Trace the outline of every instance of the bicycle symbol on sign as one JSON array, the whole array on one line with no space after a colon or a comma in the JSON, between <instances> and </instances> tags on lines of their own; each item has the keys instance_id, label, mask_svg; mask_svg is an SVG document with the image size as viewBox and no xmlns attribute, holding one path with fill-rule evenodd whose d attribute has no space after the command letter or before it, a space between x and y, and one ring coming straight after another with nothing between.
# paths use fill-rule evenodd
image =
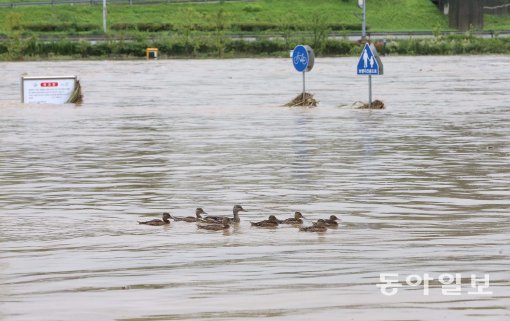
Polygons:
<instances>
[{"instance_id":1,"label":"bicycle symbol on sign","mask_svg":"<svg viewBox=\"0 0 510 321\"><path fill-rule=\"evenodd\" d=\"M294 64L297 65L299 63L306 65L307 63L307 58L304 53L298 53L294 58Z\"/></svg>"}]
</instances>

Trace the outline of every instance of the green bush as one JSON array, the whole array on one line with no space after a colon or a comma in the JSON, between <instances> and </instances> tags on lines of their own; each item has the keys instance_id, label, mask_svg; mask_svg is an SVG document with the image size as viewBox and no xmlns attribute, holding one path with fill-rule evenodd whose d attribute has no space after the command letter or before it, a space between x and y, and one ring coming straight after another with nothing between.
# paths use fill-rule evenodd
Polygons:
<instances>
[{"instance_id":1,"label":"green bush","mask_svg":"<svg viewBox=\"0 0 510 321\"><path fill-rule=\"evenodd\" d=\"M4 42L0 42L0 55L2 54L6 54L8 51L8 49Z\"/></svg>"},{"instance_id":2,"label":"green bush","mask_svg":"<svg viewBox=\"0 0 510 321\"><path fill-rule=\"evenodd\" d=\"M346 40L327 40L324 47L323 52L323 54L328 55L339 55L343 56L350 55L350 54L354 46L358 51L362 50L357 48L359 47L356 43Z\"/></svg>"},{"instance_id":3,"label":"green bush","mask_svg":"<svg viewBox=\"0 0 510 321\"><path fill-rule=\"evenodd\" d=\"M72 23L44 23L24 24L19 26L14 29L19 30L24 30L36 32L71 32L75 31L77 32L90 31L98 29L98 26L91 24L79 24L74 22Z\"/></svg>"},{"instance_id":4,"label":"green bush","mask_svg":"<svg viewBox=\"0 0 510 321\"><path fill-rule=\"evenodd\" d=\"M261 12L263 9L261 5L259 4L250 4L248 5L247 5L242 9L244 12L253 13Z\"/></svg>"},{"instance_id":5,"label":"green bush","mask_svg":"<svg viewBox=\"0 0 510 321\"><path fill-rule=\"evenodd\" d=\"M161 36L151 41L143 32L137 39L127 41L123 39L94 43L84 41L74 42L66 40L52 41L42 41L34 37L27 38L21 37L19 33L13 33L6 41L0 42L0 53L2 59L19 60L28 57L68 56L75 57L144 57L146 47L158 47L161 57L218 57L224 55L228 57L237 56L286 56L288 51L298 43L297 38L291 41L266 38L260 38L256 41L230 40L214 33L206 34L199 34L190 38L185 38L178 36ZM472 37L456 37L439 37L428 39L405 39L388 41L380 53L404 55L441 55L464 54L510 54L510 38L503 38L487 39ZM324 43L321 54L333 56L359 56L361 49L361 44L344 39L340 40L327 39ZM311 37L299 39L299 43L310 43L313 39Z\"/></svg>"},{"instance_id":6,"label":"green bush","mask_svg":"<svg viewBox=\"0 0 510 321\"><path fill-rule=\"evenodd\" d=\"M110 30L122 31L131 30L135 30L143 32L156 32L169 31L174 30L173 24L167 23L115 23L110 26Z\"/></svg>"},{"instance_id":7,"label":"green bush","mask_svg":"<svg viewBox=\"0 0 510 321\"><path fill-rule=\"evenodd\" d=\"M330 29L333 31L359 31L362 29L362 25L360 24L355 24L337 23L328 23L327 25L329 29ZM368 25L366 26L367 30L369 30L370 29Z\"/></svg>"}]
</instances>

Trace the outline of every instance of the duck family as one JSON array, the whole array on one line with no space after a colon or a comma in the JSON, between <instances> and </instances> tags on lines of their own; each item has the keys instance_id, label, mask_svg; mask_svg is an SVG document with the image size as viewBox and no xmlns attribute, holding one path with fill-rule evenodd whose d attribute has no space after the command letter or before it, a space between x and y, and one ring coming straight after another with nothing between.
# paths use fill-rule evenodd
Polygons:
<instances>
[{"instance_id":1,"label":"duck family","mask_svg":"<svg viewBox=\"0 0 510 321\"><path fill-rule=\"evenodd\" d=\"M179 217L170 215L168 212L163 213L162 219L155 219L147 221L139 221L138 223L143 225L158 226L170 225L170 220L192 223L196 223L198 229L213 231L222 231L229 230L232 224L239 223L240 219L239 212L249 212L240 205L233 206L233 217L225 216L210 216L200 207L195 209L195 216ZM301 212L296 211L293 217L280 220L275 215L270 215L268 219L256 222L250 222L252 227L263 228L276 228L280 225L291 225L299 228L299 231L306 232L326 232L328 228L334 228L338 227L339 217L332 215L326 219L320 219L309 226L303 227L304 221L304 217Z\"/></svg>"}]
</instances>

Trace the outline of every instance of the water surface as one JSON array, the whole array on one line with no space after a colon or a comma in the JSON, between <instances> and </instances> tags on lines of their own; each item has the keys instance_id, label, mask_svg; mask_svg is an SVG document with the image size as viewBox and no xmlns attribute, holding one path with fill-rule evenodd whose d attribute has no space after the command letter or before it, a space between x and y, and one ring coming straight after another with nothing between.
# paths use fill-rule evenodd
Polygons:
<instances>
[{"instance_id":1,"label":"water surface","mask_svg":"<svg viewBox=\"0 0 510 321\"><path fill-rule=\"evenodd\" d=\"M510 316L510 190L510 131L509 56L477 56L473 57L383 57L386 75L374 78L374 97L384 100L388 108L379 112L338 107L367 99L367 78L355 76L356 58L317 59L315 69L307 75L307 87L321 103L316 109L292 109L281 107L301 90L301 76L293 70L289 59L216 60L25 62L0 64L0 320L36 320L290 320L508 320ZM38 75L79 75L86 100L81 106L19 105L21 74ZM241 204L250 212L242 213L242 222L227 233L200 231L192 224L175 222L167 227L139 226L135 221L159 217L164 210L176 215L192 215L199 205L212 214L230 214L233 204ZM341 227L319 235L300 232L295 228L255 229L248 223L274 214L283 219L298 209L311 221L334 214L342 218ZM381 272L398 273L403 284L396 296L384 296L376 286ZM443 295L437 278L444 273L461 273L462 291L460 296ZM471 275L490 274L490 295L469 295ZM429 296L423 295L423 288L405 285L407 275L433 275Z\"/></svg>"}]
</instances>

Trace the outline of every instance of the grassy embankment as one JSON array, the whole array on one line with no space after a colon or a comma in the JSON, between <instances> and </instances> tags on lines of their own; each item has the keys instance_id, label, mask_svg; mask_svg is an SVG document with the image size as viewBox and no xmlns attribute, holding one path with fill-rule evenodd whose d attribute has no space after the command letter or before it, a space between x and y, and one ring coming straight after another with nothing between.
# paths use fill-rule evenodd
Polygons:
<instances>
[{"instance_id":1,"label":"grassy embankment","mask_svg":"<svg viewBox=\"0 0 510 321\"><path fill-rule=\"evenodd\" d=\"M69 37L81 37L102 35L102 9L100 5L67 5L0 8L0 33L8 39L0 43L0 59L8 60L62 57L80 58L95 57L143 57L146 47L158 47L163 57L231 57L254 56L285 56L298 43L309 43L319 55L359 55L359 46L348 39L330 40L327 36L332 33L342 36L354 32L360 32L361 24L356 14L361 13L354 0L260 0L247 3L135 5L108 5L108 40L94 44L87 41L69 41ZM447 29L447 19L427 0L370 0L367 17L369 31L438 31L438 38L423 40L407 40L389 41L385 51L390 54L448 54L471 53L510 53L510 41L506 39L478 39L469 35L458 37L441 37L439 32ZM485 30L510 30L510 18L488 17ZM257 35L257 42L232 40L230 35ZM50 41L42 37L54 37Z\"/></svg>"}]
</instances>

